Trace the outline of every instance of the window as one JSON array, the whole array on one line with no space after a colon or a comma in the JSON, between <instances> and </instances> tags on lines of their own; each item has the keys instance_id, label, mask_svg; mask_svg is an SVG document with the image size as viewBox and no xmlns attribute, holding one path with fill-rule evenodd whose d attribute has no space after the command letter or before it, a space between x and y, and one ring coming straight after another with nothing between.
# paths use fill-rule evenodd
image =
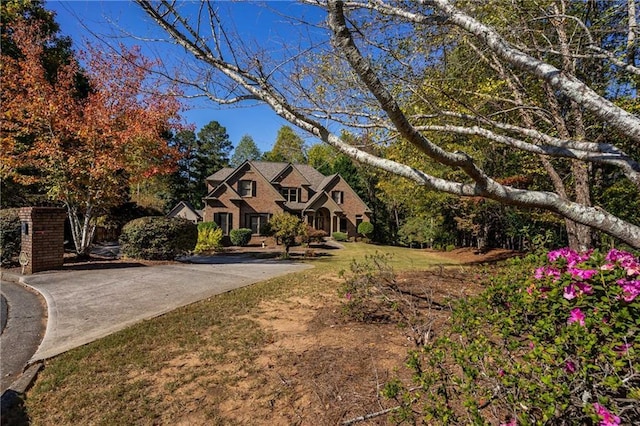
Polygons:
<instances>
[{"instance_id":1,"label":"window","mask_svg":"<svg viewBox=\"0 0 640 426\"><path fill-rule=\"evenodd\" d=\"M281 191L282 196L284 197L286 201L291 202L298 202L300 199L299 193L300 194L299 188L282 188Z\"/></svg>"},{"instance_id":2,"label":"window","mask_svg":"<svg viewBox=\"0 0 640 426\"><path fill-rule=\"evenodd\" d=\"M255 196L254 189L255 186L253 181L247 180L241 180L240 182L239 180L238 191L241 197L250 197Z\"/></svg>"},{"instance_id":3,"label":"window","mask_svg":"<svg viewBox=\"0 0 640 426\"><path fill-rule=\"evenodd\" d=\"M245 227L252 229L252 234L259 234L262 227L268 222L269 218L269 214L265 213L261 214L245 214Z\"/></svg>"},{"instance_id":4,"label":"window","mask_svg":"<svg viewBox=\"0 0 640 426\"><path fill-rule=\"evenodd\" d=\"M232 228L232 213L214 213L214 222L218 224L218 225L222 230L224 235L229 235L229 233Z\"/></svg>"},{"instance_id":5,"label":"window","mask_svg":"<svg viewBox=\"0 0 640 426\"><path fill-rule=\"evenodd\" d=\"M343 191L332 191L332 199L338 204L343 204L344 200L344 195Z\"/></svg>"},{"instance_id":6,"label":"window","mask_svg":"<svg viewBox=\"0 0 640 426\"><path fill-rule=\"evenodd\" d=\"M348 231L347 226L347 218L343 217L340 217L339 220L339 231L345 233L349 232Z\"/></svg>"},{"instance_id":7,"label":"window","mask_svg":"<svg viewBox=\"0 0 640 426\"><path fill-rule=\"evenodd\" d=\"M355 224L356 230L360 224L361 223L363 222L363 218L362 215L356 215L356 222Z\"/></svg>"}]
</instances>

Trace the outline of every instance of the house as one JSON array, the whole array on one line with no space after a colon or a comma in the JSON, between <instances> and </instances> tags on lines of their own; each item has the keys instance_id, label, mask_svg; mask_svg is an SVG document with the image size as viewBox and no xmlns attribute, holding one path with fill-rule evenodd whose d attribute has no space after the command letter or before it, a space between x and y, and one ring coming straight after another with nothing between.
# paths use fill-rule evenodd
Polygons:
<instances>
[{"instance_id":1,"label":"house","mask_svg":"<svg viewBox=\"0 0 640 426\"><path fill-rule=\"evenodd\" d=\"M186 219L196 224L202 221L202 216L201 211L196 210L190 202L186 201L180 201L167 215L167 217L178 217Z\"/></svg>"},{"instance_id":2,"label":"house","mask_svg":"<svg viewBox=\"0 0 640 426\"><path fill-rule=\"evenodd\" d=\"M315 229L324 230L329 235L339 231L356 237L358 224L363 221L369 221L370 210L367 206L339 174L325 176L309 165L274 162L247 161L236 168L224 168L207 178L208 195L204 199L203 220L216 222L227 235L231 229L250 228L254 235L259 235L262 226L267 223L273 214L285 212L298 216Z\"/></svg>"}]
</instances>

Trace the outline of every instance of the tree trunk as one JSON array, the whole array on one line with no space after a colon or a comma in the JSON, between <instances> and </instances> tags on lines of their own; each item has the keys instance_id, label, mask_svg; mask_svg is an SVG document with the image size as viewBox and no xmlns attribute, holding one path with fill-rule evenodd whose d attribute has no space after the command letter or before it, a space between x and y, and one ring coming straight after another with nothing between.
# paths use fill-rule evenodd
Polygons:
<instances>
[{"instance_id":1,"label":"tree trunk","mask_svg":"<svg viewBox=\"0 0 640 426\"><path fill-rule=\"evenodd\" d=\"M75 250L78 256L82 258L87 258L90 254L91 243L92 243L96 228L95 224L93 222L92 209L90 206L81 219L77 207L68 204L66 205L71 227L72 237L74 242Z\"/></svg>"}]
</instances>

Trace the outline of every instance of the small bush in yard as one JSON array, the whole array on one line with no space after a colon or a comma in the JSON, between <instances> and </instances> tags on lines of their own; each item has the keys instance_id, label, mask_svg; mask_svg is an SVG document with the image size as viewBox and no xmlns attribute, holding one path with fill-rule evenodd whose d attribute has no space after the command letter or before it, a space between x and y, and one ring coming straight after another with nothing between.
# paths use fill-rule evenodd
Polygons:
<instances>
[{"instance_id":1,"label":"small bush in yard","mask_svg":"<svg viewBox=\"0 0 640 426\"><path fill-rule=\"evenodd\" d=\"M523 260L512 261L506 272L492 279L491 285L480 297L458 301L453 313L453 332L429 342L410 354L407 365L413 370L415 383L400 389L396 386L388 387L386 394L399 402L401 414L411 413L419 404L425 422L519 425L548 424L612 425L640 423L640 340L640 260L629 253L611 249L606 255L595 251L579 254L567 248L548 252L546 259L532 256ZM455 399L461 403L456 407L451 403Z\"/></svg>"},{"instance_id":2,"label":"small bush in yard","mask_svg":"<svg viewBox=\"0 0 640 426\"><path fill-rule=\"evenodd\" d=\"M21 224L19 216L19 209L16 208L12 209L4 209L0 210L0 248L1 266L7 266L11 264L13 258L19 254L21 246Z\"/></svg>"},{"instance_id":3,"label":"small bush in yard","mask_svg":"<svg viewBox=\"0 0 640 426\"><path fill-rule=\"evenodd\" d=\"M358 225L357 230L357 232L367 238L370 238L374 231L374 225L370 222L362 222Z\"/></svg>"},{"instance_id":4,"label":"small bush in yard","mask_svg":"<svg viewBox=\"0 0 640 426\"><path fill-rule=\"evenodd\" d=\"M144 217L130 222L123 227L120 239L121 252L127 257L151 260L172 260L178 256L193 251L198 240L198 233L197 226L191 222L180 218L154 217Z\"/></svg>"},{"instance_id":5,"label":"small bush in yard","mask_svg":"<svg viewBox=\"0 0 640 426\"><path fill-rule=\"evenodd\" d=\"M230 231L229 235L232 245L237 246L244 246L248 245L251 239L252 234L252 230L247 228L242 228L238 229L234 229Z\"/></svg>"},{"instance_id":6,"label":"small bush in yard","mask_svg":"<svg viewBox=\"0 0 640 426\"><path fill-rule=\"evenodd\" d=\"M282 258L287 258L291 246L295 245L296 238L301 237L304 239L306 235L307 228L300 218L285 212L275 214L270 218L269 223L275 237L280 240L285 247L285 251Z\"/></svg>"},{"instance_id":7,"label":"small bush in yard","mask_svg":"<svg viewBox=\"0 0 640 426\"><path fill-rule=\"evenodd\" d=\"M348 236L346 233L340 232L334 232L332 235L333 239L340 242L344 242L348 241Z\"/></svg>"},{"instance_id":8,"label":"small bush in yard","mask_svg":"<svg viewBox=\"0 0 640 426\"><path fill-rule=\"evenodd\" d=\"M194 251L197 253L220 249L222 246L223 230L214 222L202 222L197 225L198 233L198 240Z\"/></svg>"},{"instance_id":9,"label":"small bush in yard","mask_svg":"<svg viewBox=\"0 0 640 426\"><path fill-rule=\"evenodd\" d=\"M324 242L324 238L328 236L327 232L323 230L316 229L309 225L307 225L306 229L306 233L305 240L307 244L313 243L314 242L319 244Z\"/></svg>"}]
</instances>

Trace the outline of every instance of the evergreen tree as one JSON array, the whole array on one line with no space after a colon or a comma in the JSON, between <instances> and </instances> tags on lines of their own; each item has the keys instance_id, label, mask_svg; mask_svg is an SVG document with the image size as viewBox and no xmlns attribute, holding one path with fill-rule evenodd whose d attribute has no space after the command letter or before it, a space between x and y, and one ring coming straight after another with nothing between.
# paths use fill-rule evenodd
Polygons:
<instances>
[{"instance_id":1,"label":"evergreen tree","mask_svg":"<svg viewBox=\"0 0 640 426\"><path fill-rule=\"evenodd\" d=\"M229 165L229 156L230 152L233 147L225 128L216 121L212 121L207 124L197 133L197 137L193 154L193 160L190 166L190 173L189 178L193 180L195 188L191 194L194 206L197 208L202 208L202 199L206 194L206 178L221 169Z\"/></svg>"},{"instance_id":2,"label":"evergreen tree","mask_svg":"<svg viewBox=\"0 0 640 426\"><path fill-rule=\"evenodd\" d=\"M230 164L232 167L236 167L248 160L256 160L260 159L262 154L253 139L250 135L246 134L241 139L234 151L233 155L231 158Z\"/></svg>"},{"instance_id":3,"label":"evergreen tree","mask_svg":"<svg viewBox=\"0 0 640 426\"><path fill-rule=\"evenodd\" d=\"M271 151L265 153L263 157L266 161L287 162L298 164L306 164L307 160L306 152L303 139L290 127L285 125L279 129L276 141Z\"/></svg>"}]
</instances>

